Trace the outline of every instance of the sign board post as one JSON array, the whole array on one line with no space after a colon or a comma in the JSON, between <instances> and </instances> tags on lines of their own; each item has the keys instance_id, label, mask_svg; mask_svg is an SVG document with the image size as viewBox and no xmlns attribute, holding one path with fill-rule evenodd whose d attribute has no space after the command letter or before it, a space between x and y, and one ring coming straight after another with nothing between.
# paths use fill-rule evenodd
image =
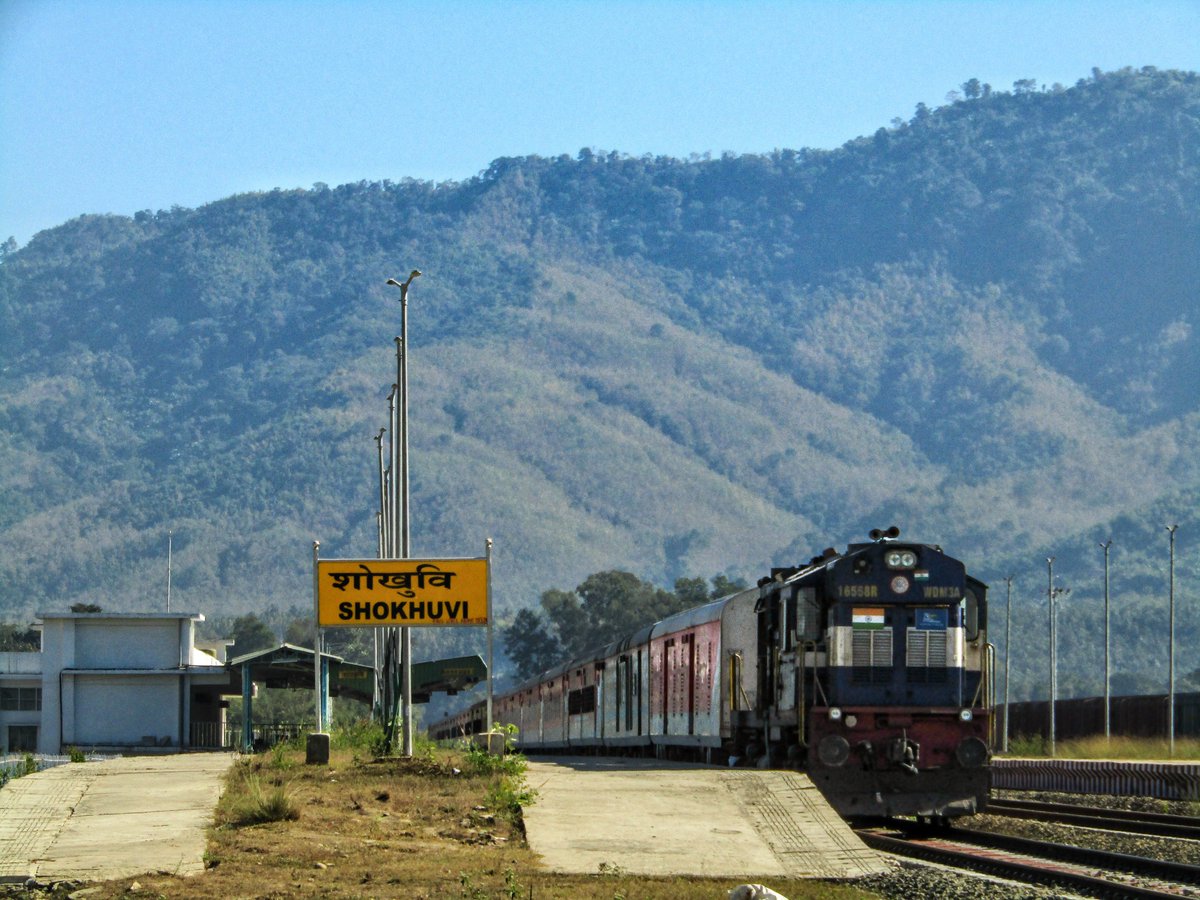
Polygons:
<instances>
[{"instance_id":1,"label":"sign board post","mask_svg":"<svg viewBox=\"0 0 1200 900\"><path fill-rule=\"evenodd\" d=\"M454 559L365 559L317 560L315 565L317 628L342 627L398 627L485 625L489 622L488 560L484 558Z\"/></svg>"},{"instance_id":2,"label":"sign board post","mask_svg":"<svg viewBox=\"0 0 1200 900\"><path fill-rule=\"evenodd\" d=\"M487 701L486 705L487 717L485 724L486 730L490 732L493 726L493 683L492 674L494 661L493 656L493 620L490 614L491 604L491 580L490 576L493 541L489 537L486 541L485 557L487 565L488 576L486 582L487 606L489 613L487 621Z\"/></svg>"},{"instance_id":3,"label":"sign board post","mask_svg":"<svg viewBox=\"0 0 1200 900\"><path fill-rule=\"evenodd\" d=\"M319 559L319 542L313 542L313 576L317 655L319 660L323 629L345 627L400 628L446 626L487 626L487 727L491 728L493 713L493 643L491 573L492 541L489 537L483 558L399 559ZM321 728L321 689L318 663L317 686L317 727Z\"/></svg>"},{"instance_id":4,"label":"sign board post","mask_svg":"<svg viewBox=\"0 0 1200 900\"><path fill-rule=\"evenodd\" d=\"M325 732L323 719L324 703L323 688L327 687L322 678L322 631L318 620L314 634L314 656L313 660L315 697L315 730L313 734L308 735L306 747L306 762L310 764L327 764L329 759L329 735ZM314 571L314 604L317 600L318 592L317 574L319 565L319 541L314 541L312 550Z\"/></svg>"}]
</instances>

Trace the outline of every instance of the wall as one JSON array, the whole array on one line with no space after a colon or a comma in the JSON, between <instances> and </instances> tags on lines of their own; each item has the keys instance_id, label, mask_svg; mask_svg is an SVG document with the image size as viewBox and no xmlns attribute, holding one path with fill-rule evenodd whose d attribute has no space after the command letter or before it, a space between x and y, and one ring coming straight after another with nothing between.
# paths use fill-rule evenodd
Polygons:
<instances>
[{"instance_id":1,"label":"wall","mask_svg":"<svg viewBox=\"0 0 1200 900\"><path fill-rule=\"evenodd\" d=\"M174 619L150 619L131 621L104 619L89 620L77 619L75 623L75 646L74 667L82 669L154 669L175 668L180 665L179 622Z\"/></svg>"}]
</instances>

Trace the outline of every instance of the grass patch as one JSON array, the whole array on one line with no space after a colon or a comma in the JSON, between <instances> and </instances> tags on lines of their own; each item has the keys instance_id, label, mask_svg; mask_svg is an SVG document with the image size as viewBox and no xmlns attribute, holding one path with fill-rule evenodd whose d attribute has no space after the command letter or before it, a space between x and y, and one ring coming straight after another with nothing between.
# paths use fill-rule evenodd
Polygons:
<instances>
[{"instance_id":1,"label":"grass patch","mask_svg":"<svg viewBox=\"0 0 1200 900\"><path fill-rule=\"evenodd\" d=\"M1102 734L1090 737L1056 741L1056 758L1070 759L1152 760L1157 761L1173 759L1177 761L1200 760L1200 740L1193 738L1177 738L1175 742L1175 755L1171 757L1167 739L1123 736L1113 736L1107 740ZM1039 736L1020 735L1009 739L1009 753L1002 756L1016 758L1050 757L1048 741Z\"/></svg>"},{"instance_id":2,"label":"grass patch","mask_svg":"<svg viewBox=\"0 0 1200 900\"><path fill-rule=\"evenodd\" d=\"M290 784L277 777L269 779L239 764L238 768L241 781L237 789L225 791L224 801L218 808L217 821L228 826L237 827L299 819L300 808Z\"/></svg>"}]
</instances>

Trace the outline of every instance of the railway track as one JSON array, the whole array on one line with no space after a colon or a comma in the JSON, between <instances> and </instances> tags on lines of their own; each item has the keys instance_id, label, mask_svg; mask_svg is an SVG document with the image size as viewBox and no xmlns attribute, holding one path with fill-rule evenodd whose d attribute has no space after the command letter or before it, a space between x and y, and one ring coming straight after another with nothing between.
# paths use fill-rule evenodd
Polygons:
<instances>
[{"instance_id":1,"label":"railway track","mask_svg":"<svg viewBox=\"0 0 1200 900\"><path fill-rule=\"evenodd\" d=\"M1068 804L1010 799L990 799L985 810L986 814L1058 823L1069 825L1166 837L1200 840L1200 820L1190 817L1158 813L1108 809Z\"/></svg>"},{"instance_id":2,"label":"railway track","mask_svg":"<svg viewBox=\"0 0 1200 900\"><path fill-rule=\"evenodd\" d=\"M1195 897L1200 880L1200 866L1162 861L1002 835L951 828L944 830L914 829L900 832L877 829L859 829L856 834L869 846L882 851L998 876L1024 883L1059 887L1098 897L1165 898Z\"/></svg>"}]
</instances>

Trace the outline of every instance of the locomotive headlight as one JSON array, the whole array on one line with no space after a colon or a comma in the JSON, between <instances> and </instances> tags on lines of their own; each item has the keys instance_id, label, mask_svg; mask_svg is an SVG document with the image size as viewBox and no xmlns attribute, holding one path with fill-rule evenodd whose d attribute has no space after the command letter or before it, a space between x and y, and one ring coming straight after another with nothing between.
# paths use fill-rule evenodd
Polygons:
<instances>
[{"instance_id":1,"label":"locomotive headlight","mask_svg":"<svg viewBox=\"0 0 1200 900\"><path fill-rule=\"evenodd\" d=\"M973 721L973 711L970 709L962 709L959 714L959 718L962 722L967 723Z\"/></svg>"},{"instance_id":2,"label":"locomotive headlight","mask_svg":"<svg viewBox=\"0 0 1200 900\"><path fill-rule=\"evenodd\" d=\"M911 569L916 567L917 563L917 556L915 552L911 550L901 549L895 549L888 551L885 555L885 563L888 568L893 569Z\"/></svg>"},{"instance_id":3,"label":"locomotive headlight","mask_svg":"<svg viewBox=\"0 0 1200 900\"><path fill-rule=\"evenodd\" d=\"M842 711L838 708L834 707L829 709L829 713L828 713L830 721L840 721L842 718Z\"/></svg>"},{"instance_id":4,"label":"locomotive headlight","mask_svg":"<svg viewBox=\"0 0 1200 900\"><path fill-rule=\"evenodd\" d=\"M955 756L960 766L968 769L977 768L985 764L990 756L990 752L985 742L976 737L969 737L959 744L955 751Z\"/></svg>"},{"instance_id":5,"label":"locomotive headlight","mask_svg":"<svg viewBox=\"0 0 1200 900\"><path fill-rule=\"evenodd\" d=\"M847 740L839 735L826 735L819 743L817 747L817 757L823 765L833 768L843 766L848 759L850 754L850 746Z\"/></svg>"}]
</instances>

